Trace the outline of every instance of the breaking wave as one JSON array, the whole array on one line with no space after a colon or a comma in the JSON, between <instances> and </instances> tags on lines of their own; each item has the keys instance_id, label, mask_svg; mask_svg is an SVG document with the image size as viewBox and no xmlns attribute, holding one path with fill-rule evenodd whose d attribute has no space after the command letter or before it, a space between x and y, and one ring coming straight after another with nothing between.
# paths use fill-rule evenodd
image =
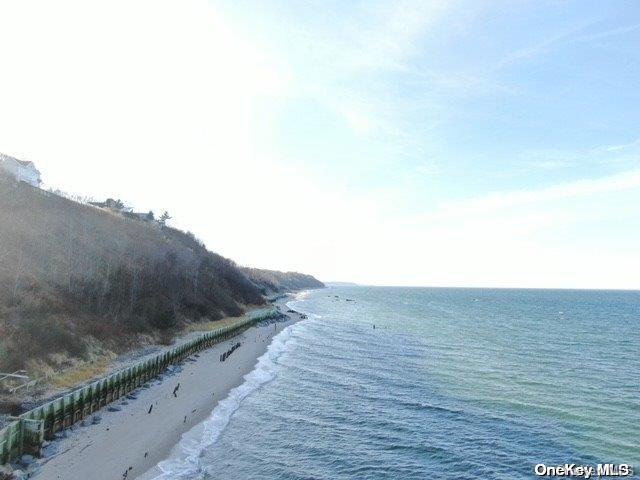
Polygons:
<instances>
[{"instance_id":1,"label":"breaking wave","mask_svg":"<svg viewBox=\"0 0 640 480\"><path fill-rule=\"evenodd\" d=\"M295 324L287 327L274 337L266 352L259 358L255 368L251 372L244 376L244 382L230 391L228 396L217 404L209 418L197 428L205 427L200 439L189 438L189 433L184 435L179 445L178 453L174 456L159 463L157 467L162 473L154 478L154 480L167 480L171 479L194 480L202 477L203 471L200 461L201 453L207 448L214 444L229 423L233 415L238 409L246 398L262 386L275 378L279 367L278 358L286 351L294 329L300 324Z\"/></svg>"}]
</instances>

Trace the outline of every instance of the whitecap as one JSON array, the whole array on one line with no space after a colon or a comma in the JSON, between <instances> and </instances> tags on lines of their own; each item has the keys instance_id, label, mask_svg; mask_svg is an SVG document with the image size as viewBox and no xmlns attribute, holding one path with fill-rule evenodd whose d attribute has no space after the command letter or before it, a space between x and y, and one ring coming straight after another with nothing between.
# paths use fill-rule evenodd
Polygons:
<instances>
[{"instance_id":1,"label":"whitecap","mask_svg":"<svg viewBox=\"0 0 640 480\"><path fill-rule=\"evenodd\" d=\"M201 425L194 428L204 428L200 439L194 439L188 433L184 435L179 445L178 453L174 456L159 463L157 467L162 473L153 480L188 479L196 477L202 470L199 459L203 451L215 443L230 421L233 415L245 399L263 385L269 382L275 378L278 368L277 360L289 347L293 331L299 324L295 324L287 327L275 337L265 353L258 359L255 369L243 377L245 382L230 391L228 396L217 404L209 418Z\"/></svg>"}]
</instances>

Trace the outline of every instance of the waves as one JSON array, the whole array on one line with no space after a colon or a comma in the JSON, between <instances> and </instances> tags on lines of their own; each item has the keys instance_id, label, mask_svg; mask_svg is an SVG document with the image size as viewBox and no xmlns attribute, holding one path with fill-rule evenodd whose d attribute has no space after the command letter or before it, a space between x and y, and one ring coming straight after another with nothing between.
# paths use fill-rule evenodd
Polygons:
<instances>
[{"instance_id":1,"label":"waves","mask_svg":"<svg viewBox=\"0 0 640 480\"><path fill-rule=\"evenodd\" d=\"M226 398L219 402L208 419L200 426L195 428L202 428L203 432L199 439L194 439L191 431L184 435L178 447L178 451L176 455L158 464L158 468L162 473L153 480L183 480L201 478L203 473L203 469L200 463L200 457L203 451L215 444L218 439L229 423L233 415L240 407L245 399L265 384L273 380L277 374L279 368L278 359L288 349L294 329L299 326L295 324L287 327L274 337L266 352L258 359L255 369L245 376L242 384L231 390Z\"/></svg>"},{"instance_id":2,"label":"waves","mask_svg":"<svg viewBox=\"0 0 640 480\"><path fill-rule=\"evenodd\" d=\"M319 319L323 317L318 314L311 311L306 310L304 306L304 302L314 290L304 290L293 294L294 299L286 303L287 308L291 309L304 314L309 317Z\"/></svg>"},{"instance_id":3,"label":"waves","mask_svg":"<svg viewBox=\"0 0 640 480\"><path fill-rule=\"evenodd\" d=\"M394 480L398 478L451 479L535 478L532 466L541 461L549 464L610 462L640 463L640 436L634 426L640 424L640 360L634 352L640 351L638 316L640 298L597 292L466 291L455 289L387 289L342 287L331 291L312 291L290 301L289 307L308 314L309 319L282 332L260 360L254 372L216 408L197 441L181 443L182 454L173 464L165 462L163 480L233 478L248 480L305 479L332 480ZM357 302L336 301L329 293L352 298ZM399 296L404 299L399 313Z\"/></svg>"}]
</instances>

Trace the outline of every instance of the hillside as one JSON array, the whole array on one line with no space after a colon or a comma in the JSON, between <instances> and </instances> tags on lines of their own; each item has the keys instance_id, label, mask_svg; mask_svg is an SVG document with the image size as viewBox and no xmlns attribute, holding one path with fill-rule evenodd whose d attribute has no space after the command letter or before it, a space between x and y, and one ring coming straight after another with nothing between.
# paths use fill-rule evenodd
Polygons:
<instances>
[{"instance_id":1,"label":"hillside","mask_svg":"<svg viewBox=\"0 0 640 480\"><path fill-rule=\"evenodd\" d=\"M241 314L245 305L265 303L259 290L233 262L209 251L190 234L156 224L127 218L109 211L78 203L0 176L0 371L26 369L31 372L49 368L61 368L77 359L86 359L98 352L120 352L149 341L168 340L173 332L188 324L202 319L215 320L224 316Z\"/></svg>"},{"instance_id":2,"label":"hillside","mask_svg":"<svg viewBox=\"0 0 640 480\"><path fill-rule=\"evenodd\" d=\"M325 285L313 276L296 272L284 272L251 268L242 268L243 271L251 281L259 287L263 294L274 293L279 293L312 288L323 288Z\"/></svg>"}]
</instances>

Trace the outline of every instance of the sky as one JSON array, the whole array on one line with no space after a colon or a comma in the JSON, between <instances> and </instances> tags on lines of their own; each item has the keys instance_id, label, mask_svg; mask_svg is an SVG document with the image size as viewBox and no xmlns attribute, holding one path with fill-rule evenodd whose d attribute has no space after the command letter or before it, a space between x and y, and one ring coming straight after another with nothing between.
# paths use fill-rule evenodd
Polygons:
<instances>
[{"instance_id":1,"label":"sky","mask_svg":"<svg viewBox=\"0 0 640 480\"><path fill-rule=\"evenodd\" d=\"M138 211L170 211L172 225L192 232L214 250L244 265L310 273L323 280L383 285L640 289L640 3L633 1L370 0L366 1L202 0L0 1L0 152L36 163L47 187L95 199L121 198Z\"/></svg>"}]
</instances>

